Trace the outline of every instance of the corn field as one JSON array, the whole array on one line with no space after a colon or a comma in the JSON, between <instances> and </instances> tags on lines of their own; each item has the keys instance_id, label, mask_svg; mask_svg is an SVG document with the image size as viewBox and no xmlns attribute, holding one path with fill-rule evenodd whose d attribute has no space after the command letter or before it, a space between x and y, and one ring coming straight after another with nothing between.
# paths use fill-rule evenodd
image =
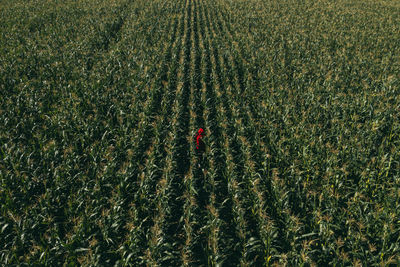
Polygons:
<instances>
[{"instance_id":1,"label":"corn field","mask_svg":"<svg viewBox=\"0 0 400 267\"><path fill-rule=\"evenodd\" d=\"M2 0L0 7L0 266L356 266L400 266L400 2L395 0L125 0ZM204 129L204 151L197 151L195 135L200 128Z\"/></svg>"}]
</instances>

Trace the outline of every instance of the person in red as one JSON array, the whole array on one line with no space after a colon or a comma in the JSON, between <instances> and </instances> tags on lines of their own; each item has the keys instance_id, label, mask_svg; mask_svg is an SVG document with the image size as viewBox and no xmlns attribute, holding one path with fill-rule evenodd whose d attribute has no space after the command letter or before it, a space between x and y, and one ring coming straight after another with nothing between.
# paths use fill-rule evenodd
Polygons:
<instances>
[{"instance_id":1,"label":"person in red","mask_svg":"<svg viewBox=\"0 0 400 267\"><path fill-rule=\"evenodd\" d=\"M205 151L206 146L205 145L204 141L202 139L205 135L203 128L200 128L197 133L195 137L196 147L196 153L197 155L202 156Z\"/></svg>"}]
</instances>

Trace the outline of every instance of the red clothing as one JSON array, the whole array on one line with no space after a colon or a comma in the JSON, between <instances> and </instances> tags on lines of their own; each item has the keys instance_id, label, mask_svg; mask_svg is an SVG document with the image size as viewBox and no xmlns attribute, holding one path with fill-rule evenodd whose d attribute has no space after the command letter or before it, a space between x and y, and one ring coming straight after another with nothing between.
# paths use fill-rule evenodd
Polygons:
<instances>
[{"instance_id":1,"label":"red clothing","mask_svg":"<svg viewBox=\"0 0 400 267\"><path fill-rule=\"evenodd\" d=\"M201 128L200 128L197 133L195 137L196 141L196 152L203 153L205 150L205 144L202 140L202 139L204 136L204 130Z\"/></svg>"}]
</instances>

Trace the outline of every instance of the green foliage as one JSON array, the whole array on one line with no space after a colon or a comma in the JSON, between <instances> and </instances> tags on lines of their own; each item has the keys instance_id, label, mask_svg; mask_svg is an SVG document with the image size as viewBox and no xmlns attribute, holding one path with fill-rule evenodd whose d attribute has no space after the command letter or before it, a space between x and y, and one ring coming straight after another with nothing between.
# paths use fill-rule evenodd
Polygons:
<instances>
[{"instance_id":1,"label":"green foliage","mask_svg":"<svg viewBox=\"0 0 400 267\"><path fill-rule=\"evenodd\" d=\"M400 5L395 1L361 1L225 0L209 1L183 0L177 1L145 0L13 1L7 0L0 3L0 260L5 265L27 265L186 266L353 265L400 265L400 259ZM195 151L193 135L200 127L205 129L206 152L202 155Z\"/></svg>"}]
</instances>

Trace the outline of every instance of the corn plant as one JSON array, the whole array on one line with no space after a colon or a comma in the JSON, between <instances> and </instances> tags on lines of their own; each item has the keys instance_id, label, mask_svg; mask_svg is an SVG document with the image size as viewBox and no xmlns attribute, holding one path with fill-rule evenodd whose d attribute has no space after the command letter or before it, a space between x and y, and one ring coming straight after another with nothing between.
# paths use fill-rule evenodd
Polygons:
<instances>
[{"instance_id":1,"label":"corn plant","mask_svg":"<svg viewBox=\"0 0 400 267\"><path fill-rule=\"evenodd\" d=\"M17 1L5 0L0 3L0 259L2 265L169 266L333 266L395 266L400 264L400 82L400 5L397 1L355 0L323 1L265 0L177 0L117 0Z\"/></svg>"}]
</instances>

